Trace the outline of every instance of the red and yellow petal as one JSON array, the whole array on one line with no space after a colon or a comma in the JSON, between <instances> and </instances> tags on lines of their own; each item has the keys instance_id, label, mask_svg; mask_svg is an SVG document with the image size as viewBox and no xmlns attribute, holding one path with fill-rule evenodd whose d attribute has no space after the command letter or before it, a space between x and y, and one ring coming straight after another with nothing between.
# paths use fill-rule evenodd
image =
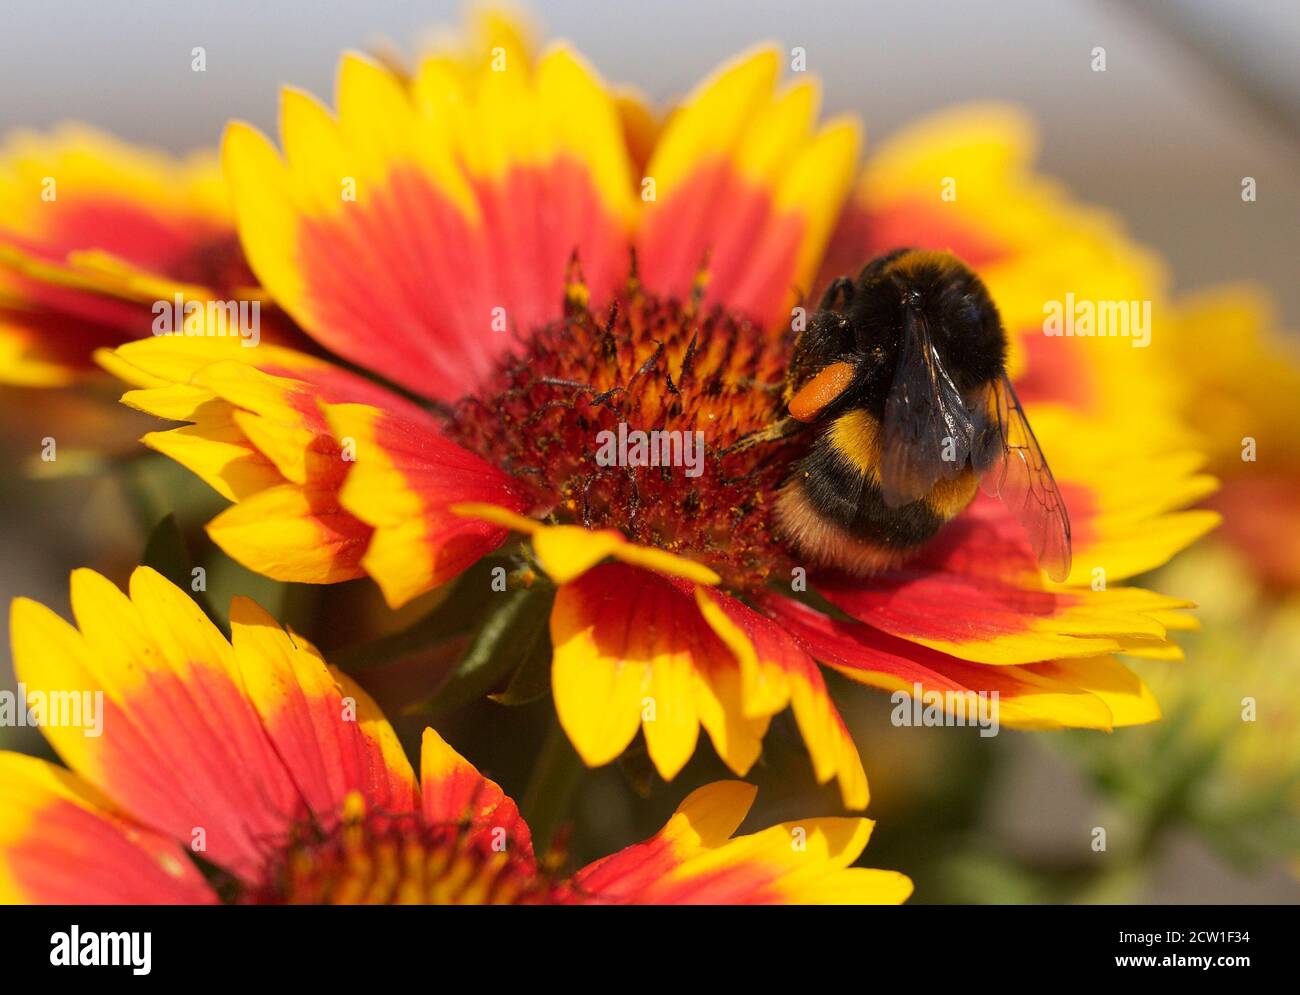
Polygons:
<instances>
[{"instance_id":1,"label":"red and yellow petal","mask_svg":"<svg viewBox=\"0 0 1300 995\"><path fill-rule=\"evenodd\" d=\"M280 579L302 579L311 570L275 568L269 564L276 551L288 549L315 564L324 559L332 568L325 580L355 576L353 553L369 532L339 508L337 494L348 469L344 454L329 432L318 406L325 399L371 396L374 388L359 378L324 365L300 372L306 379L295 379L300 371L291 366L283 376L271 361L254 366L241 357L207 365L194 372L185 386L211 392L216 409L229 417L228 428L238 434L275 484L238 498L240 504L208 526L213 539L229 551L240 549L240 560ZM126 394L125 403L161 415L148 390ZM167 453L166 433L150 433L145 442ZM209 409L201 409L192 429L197 437L208 425ZM262 522L267 527L264 533L237 531ZM256 555L258 535L268 541L262 558ZM201 473L203 462L190 467ZM296 528L297 534L279 531Z\"/></svg>"},{"instance_id":2,"label":"red and yellow petal","mask_svg":"<svg viewBox=\"0 0 1300 995\"><path fill-rule=\"evenodd\" d=\"M283 92L280 125L283 159L267 139L243 123L229 126L223 144L223 164L233 195L239 231L253 268L275 299L314 336L332 350L424 395L450 401L488 373L514 336L561 314L565 267L576 250L593 293L606 299L626 274L628 233L635 207L621 126L613 102L594 73L568 49L555 46L533 66L504 52L504 66L483 65L471 77L439 55L423 60L408 88L387 70L359 55L344 56L338 75L337 116L297 90Z\"/></svg>"},{"instance_id":3,"label":"red and yellow petal","mask_svg":"<svg viewBox=\"0 0 1300 995\"><path fill-rule=\"evenodd\" d=\"M860 623L835 619L784 597L774 596L764 600L763 609L819 660L856 681L893 692L936 694L942 707L958 700L947 695L996 694L998 722L1021 729L1087 728L1109 730L1119 726L1153 722L1161 715L1149 690L1133 673L1110 656L1022 665L985 666L916 645Z\"/></svg>"},{"instance_id":4,"label":"red and yellow petal","mask_svg":"<svg viewBox=\"0 0 1300 995\"><path fill-rule=\"evenodd\" d=\"M217 900L194 863L188 860L174 841L135 825L111 812L107 801L73 773L34 757L3 751L0 760L0 904L207 904Z\"/></svg>"},{"instance_id":5,"label":"red and yellow petal","mask_svg":"<svg viewBox=\"0 0 1300 995\"><path fill-rule=\"evenodd\" d=\"M436 27L427 38L421 39L419 50L422 57L440 59L444 64L459 70L468 81L490 66L493 59L504 53L508 63L518 58L527 66L535 63L539 28L528 10L494 0L490 3L476 3L465 8L460 24L454 27Z\"/></svg>"},{"instance_id":6,"label":"red and yellow petal","mask_svg":"<svg viewBox=\"0 0 1300 995\"><path fill-rule=\"evenodd\" d=\"M108 369L140 388L123 395L126 404L160 417L191 422L186 426L145 435L146 444L185 465L235 504L209 523L208 532L224 551L249 568L278 580L326 584L370 574L395 606L451 578L502 542L506 530L449 513L446 505L462 501L482 501L518 508L521 504L508 477L442 436L439 424L430 414L401 396L325 361L272 344L246 350L232 340L168 337L130 343L99 358Z\"/></svg>"},{"instance_id":7,"label":"red and yellow petal","mask_svg":"<svg viewBox=\"0 0 1300 995\"><path fill-rule=\"evenodd\" d=\"M209 522L206 530L214 543L235 560L250 569L274 579L304 583L334 583L364 576L364 554L375 533L339 503L338 486L281 484L263 489L227 509Z\"/></svg>"},{"instance_id":8,"label":"red and yellow petal","mask_svg":"<svg viewBox=\"0 0 1300 995\"><path fill-rule=\"evenodd\" d=\"M525 503L512 479L477 456L444 438L426 417L412 419L393 411L360 404L325 404L322 409L335 438L350 450L350 468L338 498L343 508L374 530L359 565L378 583L390 605L396 607L455 576L504 542L509 530L491 522L456 514L451 507L462 502L486 503L519 511Z\"/></svg>"},{"instance_id":9,"label":"red and yellow petal","mask_svg":"<svg viewBox=\"0 0 1300 995\"><path fill-rule=\"evenodd\" d=\"M616 93L616 105L622 126L633 176L645 176L646 167L659 140L667 115L662 115L636 90L624 87Z\"/></svg>"},{"instance_id":10,"label":"red and yellow petal","mask_svg":"<svg viewBox=\"0 0 1300 995\"><path fill-rule=\"evenodd\" d=\"M607 563L592 568L558 590L550 624L553 647L552 687L559 721L585 762L595 767L614 760L642 729L650 757L666 780L674 777L693 754L701 725L707 730L720 757L735 773L744 774L758 757L769 716L746 714L741 670L730 650L705 622L693 598L691 584L621 563Z\"/></svg>"},{"instance_id":11,"label":"red and yellow petal","mask_svg":"<svg viewBox=\"0 0 1300 995\"><path fill-rule=\"evenodd\" d=\"M484 776L451 746L432 728L426 728L423 735L421 757L421 783L424 819L427 825L466 825L472 834L503 835L508 849L526 861L533 860L531 833L513 800L507 796L497 783Z\"/></svg>"},{"instance_id":12,"label":"red and yellow petal","mask_svg":"<svg viewBox=\"0 0 1300 995\"><path fill-rule=\"evenodd\" d=\"M1159 720L1162 713L1158 702L1148 686L1130 669L1110 655L1069 660L1059 660L1029 665L1025 669L1040 677L1045 677L1065 685L1080 688L1101 700L1111 712L1111 728L1117 728L1145 724Z\"/></svg>"},{"instance_id":13,"label":"red and yellow petal","mask_svg":"<svg viewBox=\"0 0 1300 995\"><path fill-rule=\"evenodd\" d=\"M262 868L268 842L283 839L298 819L335 817L347 797L357 792L368 805L390 812L415 811L415 779L394 734L371 700L345 676L329 670L309 643L285 634L265 613L247 601L237 600L232 610L234 647L181 590L144 566L132 574L129 598L103 577L88 570L75 571L71 585L75 628L35 602L19 598L12 609L11 630L16 673L31 695L103 694L102 720L95 734L83 726L44 724L43 732L68 765L136 822L173 839L240 877L252 877Z\"/></svg>"},{"instance_id":14,"label":"red and yellow petal","mask_svg":"<svg viewBox=\"0 0 1300 995\"><path fill-rule=\"evenodd\" d=\"M269 614L247 598L236 598L231 605L231 642L247 696L260 718L275 749L286 765L309 813L324 820L337 813L350 793L358 792L369 806L388 813L415 811L419 804L415 776L395 734L371 698L347 676L327 665L314 646L295 633L286 632Z\"/></svg>"},{"instance_id":15,"label":"red and yellow petal","mask_svg":"<svg viewBox=\"0 0 1300 995\"><path fill-rule=\"evenodd\" d=\"M817 781L821 784L838 777L844 806L853 809L865 809L869 799L867 779L857 749L831 697L815 661L780 626L723 592L698 586L695 598L706 621L739 659L745 683L744 697L749 714L773 714L790 705L811 756Z\"/></svg>"},{"instance_id":16,"label":"red and yellow petal","mask_svg":"<svg viewBox=\"0 0 1300 995\"><path fill-rule=\"evenodd\" d=\"M16 301L6 301L0 294L0 383L21 387L61 387L75 382L92 368L87 358L101 343L117 341L116 332L106 327L82 322L71 327L54 312L23 305Z\"/></svg>"},{"instance_id":17,"label":"red and yellow petal","mask_svg":"<svg viewBox=\"0 0 1300 995\"><path fill-rule=\"evenodd\" d=\"M1058 658L1114 652L1133 644L1164 643L1167 627L1154 616L1159 611L1190 606L1186 602L1130 588L1067 588L1042 582L1017 526L994 501L981 499L959 519L949 524L935 542L913 561L871 578L855 578L836 574L816 577L816 589L841 611L886 633L958 658L984 664L1023 664Z\"/></svg>"},{"instance_id":18,"label":"red and yellow petal","mask_svg":"<svg viewBox=\"0 0 1300 995\"><path fill-rule=\"evenodd\" d=\"M669 552L632 543L614 530L591 531L575 525L547 525L502 508L469 504L454 506L455 513L481 518L529 535L539 565L561 587L551 621L556 651L552 683L561 720L584 760L595 766L617 758L642 728L652 761L667 780L674 776L692 755L702 722L723 759L739 774L749 769L769 717L790 705L807 742L819 784L838 776L846 806L863 809L868 801L867 781L857 751L813 661L765 619L719 589L717 574L702 565ZM625 601L624 585L639 593L640 601ZM737 723L727 710L738 707L744 722Z\"/></svg>"},{"instance_id":19,"label":"red and yellow petal","mask_svg":"<svg viewBox=\"0 0 1300 995\"><path fill-rule=\"evenodd\" d=\"M646 209L637 238L639 274L650 291L688 298L705 262L708 270L707 298L769 326L789 321L789 306L807 293L851 182L860 140L857 124L840 118L817 128L818 86L808 81L777 89L780 57L775 49L765 48L743 55L705 81L677 108L660 133L642 179Z\"/></svg>"},{"instance_id":20,"label":"red and yellow petal","mask_svg":"<svg viewBox=\"0 0 1300 995\"><path fill-rule=\"evenodd\" d=\"M573 877L572 885L585 901L636 904L897 904L912 894L911 880L896 872L850 867L865 848L873 824L868 819L826 818L788 822L754 834L731 838L753 803L754 788L740 782L718 782L692 792L657 836L584 867Z\"/></svg>"},{"instance_id":21,"label":"red and yellow petal","mask_svg":"<svg viewBox=\"0 0 1300 995\"><path fill-rule=\"evenodd\" d=\"M248 872L261 863L264 841L281 831L298 806L298 792L243 690L243 681L229 643L188 597L152 570L142 567L133 574L129 598L101 576L81 569L72 576L72 607L79 628L73 628L44 606L25 599L16 599L10 616L15 673L31 694L103 694L102 736L87 736L81 727L48 725L42 730L66 763L140 823L187 844L201 839L205 856L233 870Z\"/></svg>"},{"instance_id":22,"label":"red and yellow petal","mask_svg":"<svg viewBox=\"0 0 1300 995\"><path fill-rule=\"evenodd\" d=\"M1150 447L1150 439L1134 438L1123 426L1110 421L1090 421L1058 407L1046 406L1029 411L1035 432L1046 454L1070 512L1073 535L1073 566L1066 585L1091 588L1124 580L1158 568L1218 525L1221 516L1215 511L1192 507L1218 490L1218 480L1204 472L1205 458L1192 447Z\"/></svg>"},{"instance_id":23,"label":"red and yellow petal","mask_svg":"<svg viewBox=\"0 0 1300 995\"><path fill-rule=\"evenodd\" d=\"M99 358L112 372L141 387L124 395L125 404L159 417L190 422L187 426L146 434L145 444L182 464L236 505L209 523L209 535L233 560L276 579L309 583L328 583L363 576L360 561L373 530L339 506L338 494L349 466L342 448L333 439L318 406L321 401L373 400L381 397L395 408L412 405L355 375L292 350L265 345L249 350L228 339L157 338L128 344Z\"/></svg>"},{"instance_id":24,"label":"red and yellow petal","mask_svg":"<svg viewBox=\"0 0 1300 995\"><path fill-rule=\"evenodd\" d=\"M716 572L697 562L660 549L632 543L615 529L593 530L573 525L548 525L506 509L488 504L466 502L452 506L453 513L493 523L529 535L539 564L556 583L563 584L575 579L595 565L610 558L672 577L677 577L702 584L715 585L721 582Z\"/></svg>"},{"instance_id":25,"label":"red and yellow petal","mask_svg":"<svg viewBox=\"0 0 1300 995\"><path fill-rule=\"evenodd\" d=\"M24 130L10 134L0 155L0 192L5 240L44 247L49 258L60 259L76 249L95 248L144 263L160 265L175 259L192 243L195 232L186 232L186 226L196 227L199 233L229 231L220 176L211 155L197 155L186 161L127 144L85 125L69 123L46 135Z\"/></svg>"}]
</instances>

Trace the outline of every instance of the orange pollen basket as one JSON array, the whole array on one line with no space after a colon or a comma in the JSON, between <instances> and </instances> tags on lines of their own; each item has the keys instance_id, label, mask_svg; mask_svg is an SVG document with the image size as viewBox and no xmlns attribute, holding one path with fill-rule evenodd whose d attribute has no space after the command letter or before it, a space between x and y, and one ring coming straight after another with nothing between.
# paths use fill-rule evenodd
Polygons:
<instances>
[{"instance_id":1,"label":"orange pollen basket","mask_svg":"<svg viewBox=\"0 0 1300 995\"><path fill-rule=\"evenodd\" d=\"M502 832L494 835L490 828L473 830L461 823L426 824L416 815L390 816L378 813L347 817L332 830L314 824L300 826L266 864L260 883L245 890L239 900L252 904L536 904L564 902L570 893Z\"/></svg>"},{"instance_id":2,"label":"orange pollen basket","mask_svg":"<svg viewBox=\"0 0 1300 995\"><path fill-rule=\"evenodd\" d=\"M586 287L571 281L563 317L533 332L520 349L503 361L484 387L456 403L451 435L502 468L530 490L536 510L548 512L556 521L619 530L634 542L688 556L713 568L729 587L759 589L773 572L789 570L791 560L772 528L770 512L779 487L811 441L808 435L758 442L753 435L782 420L781 387L793 339L717 307L700 308L698 289L692 300L656 297L642 290L634 275L616 301L598 312L587 305Z\"/></svg>"}]
</instances>

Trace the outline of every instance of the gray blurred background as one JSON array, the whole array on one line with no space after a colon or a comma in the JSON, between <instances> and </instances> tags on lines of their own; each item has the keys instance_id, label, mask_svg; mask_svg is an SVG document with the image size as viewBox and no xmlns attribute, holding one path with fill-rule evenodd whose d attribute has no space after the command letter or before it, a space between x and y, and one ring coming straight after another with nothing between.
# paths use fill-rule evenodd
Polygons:
<instances>
[{"instance_id":1,"label":"gray blurred background","mask_svg":"<svg viewBox=\"0 0 1300 995\"><path fill-rule=\"evenodd\" d=\"M1178 291L1228 279L1257 278L1276 295L1289 328L1300 327L1297 222L1300 217L1300 3L1201 0L1146 5L1112 0L964 2L734 2L670 0L637 6L600 0L561 0L531 5L547 35L570 38L610 81L633 82L660 102L681 95L724 56L765 38L807 49L809 68L825 82L827 112L853 110L867 122L868 144L924 112L983 97L1014 101L1030 110L1043 127L1042 170L1063 179L1079 197L1120 212L1136 236L1168 259ZM328 98L338 51L388 41L409 52L426 28L458 19L458 3L362 0L3 0L0 10L0 130L82 119L135 141L179 151L215 144L226 119L240 116L273 133L277 86L288 81ZM121 583L131 565L112 550L137 539L103 535L103 548L87 547L85 522L117 521L122 533L144 532L111 482L29 482L16 471L0 487L7 509L0 530L0 605L22 592L65 610L68 569L89 562ZM1037 736L999 738L1001 775L987 789L991 839L1030 858L1077 846L1079 827L1094 824L1099 806L1078 774ZM1143 896L1148 901L1298 901L1300 889L1280 867L1239 875L1189 836L1166 853ZM886 835L891 815L891 778L906 780L915 753L902 752L893 772L882 698L858 695L846 709L856 728L884 728L883 739L863 746L877 799L871 808ZM587 795L588 822L617 821L615 802L617 784L604 777ZM924 819L965 825L967 817L935 794ZM209 496L185 513L194 528L222 505ZM161 510L184 478L178 474L156 485ZM1257 179L1258 201L1245 205L1239 196L1244 175ZM227 583L261 598L256 579L239 573ZM9 687L8 638L0 639L0 685ZM191 48L206 48L207 72L190 71ZM1090 70L1093 47L1107 49L1107 72ZM887 867L888 835L871 845ZM39 750L37 741L8 739L7 745ZM970 770L948 768L949 777L974 777Z\"/></svg>"},{"instance_id":2,"label":"gray blurred background","mask_svg":"<svg viewBox=\"0 0 1300 995\"><path fill-rule=\"evenodd\" d=\"M809 65L826 83L826 109L856 111L867 121L869 142L925 111L976 98L1016 100L1035 114L1044 129L1042 165L1087 199L1119 210L1138 237L1166 254L1180 289L1224 278L1257 277L1279 295L1289 327L1300 325L1300 294L1295 277L1300 250L1300 5L1291 0L1047 0L976 2L920 0L808 0L796 3L767 0L671 0L642 4L587 0L555 0L531 5L549 34L572 39L609 80L637 82L654 99L681 95L725 54L767 38L807 48ZM288 81L329 97L337 52L386 38L406 50L429 25L454 21L461 5L450 0L5 0L0 11L0 124L43 126L65 118L87 119L131 139L179 150L214 144L227 117L241 117L273 130L277 86ZM1244 205L1239 192L1243 175L1258 180L1258 202ZM191 48L206 47L207 72L190 72ZM1093 46L1108 50L1104 74L1089 69Z\"/></svg>"}]
</instances>

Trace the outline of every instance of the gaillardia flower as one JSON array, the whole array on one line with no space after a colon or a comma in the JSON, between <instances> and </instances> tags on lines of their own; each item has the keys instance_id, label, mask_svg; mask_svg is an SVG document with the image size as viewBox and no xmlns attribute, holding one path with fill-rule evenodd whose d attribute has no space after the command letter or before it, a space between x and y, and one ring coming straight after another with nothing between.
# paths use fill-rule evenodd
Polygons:
<instances>
[{"instance_id":1,"label":"gaillardia flower","mask_svg":"<svg viewBox=\"0 0 1300 995\"><path fill-rule=\"evenodd\" d=\"M1150 295L1157 268L1104 217L1076 206L1028 169L1028 129L1014 112L982 106L949 113L880 147L854 183L860 131L851 119L818 124L816 83L781 84L778 51L762 47L725 66L688 95L641 154L615 97L573 50L557 44L536 59L509 46L477 66L435 55L402 77L358 54L341 60L335 114L296 89L282 92L279 150L249 125L230 124L221 151L242 246L262 288L312 337L353 369L272 345L247 350L219 340L157 337L101 354L105 366L136 386L126 404L189 425L147 435L145 443L188 466L234 504L208 526L214 541L237 561L278 580L325 583L370 575L394 607L446 582L519 532L554 585L552 686L559 719L586 763L613 761L641 731L659 774L671 779L691 757L703 726L722 760L740 775L754 764L771 717L792 706L819 781L838 780L846 806L868 803L863 767L817 664L881 689L998 692L1002 722L1024 728L1113 728L1159 717L1152 695L1115 655L1176 656L1168 630L1189 627L1188 603L1121 584L1161 563L1214 525L1213 513L1182 510L1214 488L1165 401L1167 382L1128 341L1091 366L1086 398L1063 398L1078 353L1042 333L1044 301L1075 295L1122 300ZM897 244L957 251L986 278L1012 339L1011 365L1074 522L1074 572L1060 585L1044 579L1016 523L1000 505L979 499L914 560L869 578L849 578L799 561L773 529L774 497L808 439L737 446L781 417L780 387L795 331L824 281ZM703 444L697 468L596 459L601 442L631 432Z\"/></svg>"},{"instance_id":2,"label":"gaillardia flower","mask_svg":"<svg viewBox=\"0 0 1300 995\"><path fill-rule=\"evenodd\" d=\"M1292 593L1300 587L1300 446L1293 427L1300 388L1300 354L1293 337L1282 332L1275 302L1258 285L1238 284L1208 288L1179 301L1174 333L1161 356L1177 373L1181 387L1180 407L1209 458L1209 468L1224 484L1211 505L1224 516L1223 539L1233 544L1272 594Z\"/></svg>"},{"instance_id":3,"label":"gaillardia flower","mask_svg":"<svg viewBox=\"0 0 1300 995\"><path fill-rule=\"evenodd\" d=\"M290 335L289 322L262 296L242 254L216 156L199 154L182 161L130 146L85 126L67 125L48 135L14 132L0 149L0 383L27 386L59 386L96 372L92 351L150 335L161 312L154 305L220 300L233 303L258 301L260 321L269 337Z\"/></svg>"},{"instance_id":4,"label":"gaillardia flower","mask_svg":"<svg viewBox=\"0 0 1300 995\"><path fill-rule=\"evenodd\" d=\"M314 648L244 598L232 603L230 642L183 592L151 569L139 567L131 577L129 597L94 571L76 570L71 581L75 628L38 603L20 598L12 608L11 629L16 670L29 695L95 696L101 703L96 736L76 725L47 724L43 729L71 770L22 754L0 752L0 901L30 903L206 903L220 900L262 903L898 903L911 894L911 881L896 872L852 867L873 826L864 818L810 818L732 839L753 800L754 788L739 782L717 782L691 793L657 835L561 878L554 863L533 853L529 829L513 801L431 730L424 731L419 782L387 721L359 686L326 664Z\"/></svg>"}]
</instances>

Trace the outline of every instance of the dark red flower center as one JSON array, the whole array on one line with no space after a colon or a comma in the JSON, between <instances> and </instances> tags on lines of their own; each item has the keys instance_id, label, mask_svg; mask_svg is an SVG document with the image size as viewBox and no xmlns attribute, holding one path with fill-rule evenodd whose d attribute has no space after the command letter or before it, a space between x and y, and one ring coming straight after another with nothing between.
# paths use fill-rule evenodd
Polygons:
<instances>
[{"instance_id":1,"label":"dark red flower center","mask_svg":"<svg viewBox=\"0 0 1300 995\"><path fill-rule=\"evenodd\" d=\"M770 517L776 491L808 444L807 436L737 446L782 419L781 389L791 338L719 308L700 310L693 301L651 296L633 280L615 303L597 312L586 305L584 288L571 287L563 318L533 332L520 349L505 359L486 386L455 406L452 437L500 466L529 488L536 507L559 521L619 530L633 541L691 557L714 568L732 588L760 588L774 571L787 571L791 563Z\"/></svg>"},{"instance_id":2,"label":"dark red flower center","mask_svg":"<svg viewBox=\"0 0 1300 995\"><path fill-rule=\"evenodd\" d=\"M426 824L416 813L394 816L372 813L343 818L335 828L324 828L311 822L297 827L282 845L275 847L258 884L243 891L240 901L258 904L530 904L565 901L566 887L538 868L532 857L512 840L499 842L489 831L475 830L458 823Z\"/></svg>"}]
</instances>

